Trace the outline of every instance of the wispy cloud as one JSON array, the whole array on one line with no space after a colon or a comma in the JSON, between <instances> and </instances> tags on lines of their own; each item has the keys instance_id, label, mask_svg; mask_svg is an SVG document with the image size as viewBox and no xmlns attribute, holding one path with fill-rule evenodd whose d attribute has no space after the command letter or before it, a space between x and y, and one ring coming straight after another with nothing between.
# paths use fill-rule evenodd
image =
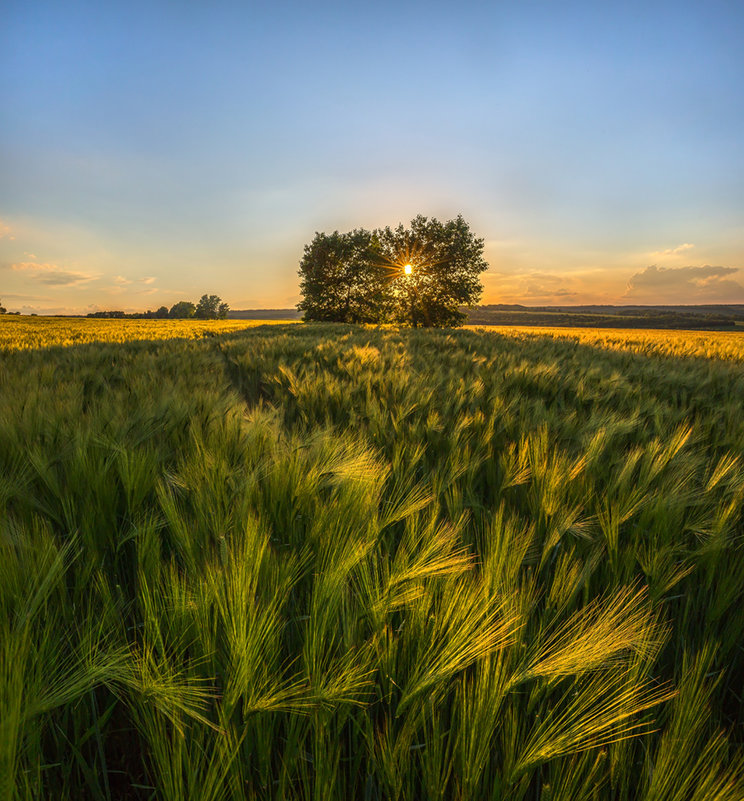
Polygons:
<instances>
[{"instance_id":1,"label":"wispy cloud","mask_svg":"<svg viewBox=\"0 0 744 801\"><path fill-rule=\"evenodd\" d=\"M12 234L12 230L10 226L2 220L0 220L0 239L15 240L15 236Z\"/></svg>"},{"instance_id":2,"label":"wispy cloud","mask_svg":"<svg viewBox=\"0 0 744 801\"><path fill-rule=\"evenodd\" d=\"M48 300L42 300L38 303L22 305L19 310L24 314L57 315L61 314L68 315L85 315L90 312L94 312L103 310L107 307L102 307L96 304L90 304L83 306L64 306L60 305L50 306Z\"/></svg>"},{"instance_id":3,"label":"wispy cloud","mask_svg":"<svg viewBox=\"0 0 744 801\"><path fill-rule=\"evenodd\" d=\"M45 296L19 293L12 293L2 292L2 300L17 301L38 301L42 302L46 300Z\"/></svg>"},{"instance_id":4,"label":"wispy cloud","mask_svg":"<svg viewBox=\"0 0 744 801\"><path fill-rule=\"evenodd\" d=\"M537 302L542 303L554 300L563 300L576 297L577 293L567 288L567 278L551 274L535 272L528 275L523 288L524 297L526 302Z\"/></svg>"},{"instance_id":5,"label":"wispy cloud","mask_svg":"<svg viewBox=\"0 0 744 801\"><path fill-rule=\"evenodd\" d=\"M696 247L693 243L683 243L674 247L656 251L646 254L647 259L655 261L669 259L674 259L688 253L688 252Z\"/></svg>"},{"instance_id":6,"label":"wispy cloud","mask_svg":"<svg viewBox=\"0 0 744 801\"><path fill-rule=\"evenodd\" d=\"M131 279L121 275L115 275L112 280L116 286L123 287L133 284L151 285L156 281L156 277L148 276L135 279Z\"/></svg>"},{"instance_id":7,"label":"wispy cloud","mask_svg":"<svg viewBox=\"0 0 744 801\"><path fill-rule=\"evenodd\" d=\"M739 303L744 302L744 286L730 277L740 268L708 265L700 266L671 267L667 268L651 265L630 277L624 297L627 300L642 301L652 303Z\"/></svg>"},{"instance_id":8,"label":"wispy cloud","mask_svg":"<svg viewBox=\"0 0 744 801\"><path fill-rule=\"evenodd\" d=\"M673 248L664 250L659 253L662 255L678 255L687 251L694 248L696 246L692 243L683 243Z\"/></svg>"},{"instance_id":9,"label":"wispy cloud","mask_svg":"<svg viewBox=\"0 0 744 801\"><path fill-rule=\"evenodd\" d=\"M20 272L37 282L51 286L75 286L98 279L97 275L63 268L56 264L29 261L11 264L11 268L15 271Z\"/></svg>"},{"instance_id":10,"label":"wispy cloud","mask_svg":"<svg viewBox=\"0 0 744 801\"><path fill-rule=\"evenodd\" d=\"M485 291L483 303L514 303L528 305L543 305L575 303L583 299L584 287L580 277L537 271L518 273L499 273L494 271L484 275Z\"/></svg>"}]
</instances>

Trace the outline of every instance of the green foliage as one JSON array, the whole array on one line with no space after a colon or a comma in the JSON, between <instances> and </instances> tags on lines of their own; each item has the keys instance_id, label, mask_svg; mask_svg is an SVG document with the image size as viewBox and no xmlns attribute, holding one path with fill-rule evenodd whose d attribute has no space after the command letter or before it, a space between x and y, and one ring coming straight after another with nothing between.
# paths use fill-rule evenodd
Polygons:
<instances>
[{"instance_id":1,"label":"green foliage","mask_svg":"<svg viewBox=\"0 0 744 801\"><path fill-rule=\"evenodd\" d=\"M0 391L0 798L14 799L397 799L524 801L739 801L744 795L741 681L744 671L744 573L740 568L744 499L741 342L730 338L599 338L595 335L376 330L341 325L261 326L198 339L87 344L3 353Z\"/></svg>"},{"instance_id":2,"label":"green foliage","mask_svg":"<svg viewBox=\"0 0 744 801\"><path fill-rule=\"evenodd\" d=\"M193 315L198 319L222 319L226 318L229 307L227 303L222 303L220 297L216 295L209 295L205 294L200 299L197 304Z\"/></svg>"},{"instance_id":3,"label":"green foliage","mask_svg":"<svg viewBox=\"0 0 744 801\"><path fill-rule=\"evenodd\" d=\"M172 306L169 312L169 317L176 319L186 319L195 317L196 307L191 301L179 301Z\"/></svg>"},{"instance_id":4,"label":"green foliage","mask_svg":"<svg viewBox=\"0 0 744 801\"><path fill-rule=\"evenodd\" d=\"M391 297L387 284L390 280L390 269L385 262L376 233L359 229L343 234L336 231L331 234L317 233L312 242L305 247L300 266L302 300L298 306L307 320L364 323L378 322L388 316Z\"/></svg>"},{"instance_id":5,"label":"green foliage","mask_svg":"<svg viewBox=\"0 0 744 801\"><path fill-rule=\"evenodd\" d=\"M444 223L418 215L409 228L399 227L372 231L358 229L347 233L317 234L304 251L300 266L302 300L298 306L306 320L360 323L394 322L415 327L423 326L444 327L461 325L467 317L461 307L474 305L480 297L482 288L479 276L488 266L483 257L483 240L475 238L462 216ZM409 275L405 271L406 264L412 269Z\"/></svg>"},{"instance_id":6,"label":"green foliage","mask_svg":"<svg viewBox=\"0 0 744 801\"><path fill-rule=\"evenodd\" d=\"M461 307L473 307L480 298L482 291L480 276L489 266L483 258L484 241L474 237L462 216L444 223L418 215L411 223L410 230L400 225L395 229L386 228L379 234L383 252L389 254L388 258L399 263L402 258L413 266L412 274L395 283L396 302L393 307L393 321L416 327L423 326L450 327L462 325L467 316Z\"/></svg>"},{"instance_id":7,"label":"green foliage","mask_svg":"<svg viewBox=\"0 0 744 801\"><path fill-rule=\"evenodd\" d=\"M180 301L174 304L169 311L164 305L154 311L148 310L143 313L126 313L122 311L100 311L87 314L87 318L118 319L195 319L206 320L225 319L229 310L228 303L222 303L220 298L216 295L208 295L204 294L196 305L189 301Z\"/></svg>"}]
</instances>

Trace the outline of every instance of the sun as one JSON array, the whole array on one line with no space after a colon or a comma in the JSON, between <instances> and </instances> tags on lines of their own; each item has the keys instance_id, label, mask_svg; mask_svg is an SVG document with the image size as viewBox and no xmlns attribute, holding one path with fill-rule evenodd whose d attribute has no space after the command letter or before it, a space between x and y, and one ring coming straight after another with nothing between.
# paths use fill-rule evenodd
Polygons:
<instances>
[{"instance_id":1,"label":"sun","mask_svg":"<svg viewBox=\"0 0 744 801\"><path fill-rule=\"evenodd\" d=\"M411 275L413 270L413 268L411 264L407 264L403 267L405 275Z\"/></svg>"}]
</instances>

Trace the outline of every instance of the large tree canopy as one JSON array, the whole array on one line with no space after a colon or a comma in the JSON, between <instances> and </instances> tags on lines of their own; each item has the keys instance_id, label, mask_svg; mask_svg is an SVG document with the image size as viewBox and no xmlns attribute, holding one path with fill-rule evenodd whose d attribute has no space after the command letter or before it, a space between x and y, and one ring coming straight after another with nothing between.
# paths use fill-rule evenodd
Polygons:
<instances>
[{"instance_id":1,"label":"large tree canopy","mask_svg":"<svg viewBox=\"0 0 744 801\"><path fill-rule=\"evenodd\" d=\"M462 217L443 222L418 215L407 229L403 225L370 231L359 229L346 233L318 234L305 248L299 271L303 298L298 307L304 314L304 319L349 322L395 322L416 326L453 326L462 324L465 318L461 306L473 306L479 299L483 290L479 275L489 267L483 258L483 240L475 237Z\"/></svg>"},{"instance_id":2,"label":"large tree canopy","mask_svg":"<svg viewBox=\"0 0 744 801\"><path fill-rule=\"evenodd\" d=\"M305 319L325 321L366 322L377 322L388 303L388 270L375 232L358 229L343 234L336 231L331 234L317 233L311 243L306 246L300 266L302 301L297 307L305 312Z\"/></svg>"}]
</instances>

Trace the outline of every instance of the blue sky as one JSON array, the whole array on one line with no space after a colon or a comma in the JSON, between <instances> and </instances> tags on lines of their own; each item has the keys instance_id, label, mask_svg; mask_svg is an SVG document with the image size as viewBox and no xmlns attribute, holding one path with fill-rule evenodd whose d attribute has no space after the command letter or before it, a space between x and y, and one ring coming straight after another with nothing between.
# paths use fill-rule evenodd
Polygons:
<instances>
[{"instance_id":1,"label":"blue sky","mask_svg":"<svg viewBox=\"0 0 744 801\"><path fill-rule=\"evenodd\" d=\"M315 232L404 223L419 213L446 219L462 213L487 246L484 302L557 303L667 303L744 302L744 4L740 2L542 2L222 3L168 2L84 3L5 0L0 38L0 297L7 308L45 312L116 308L141 310L216 291L235 308L292 306L298 299L297 261Z\"/></svg>"}]
</instances>

